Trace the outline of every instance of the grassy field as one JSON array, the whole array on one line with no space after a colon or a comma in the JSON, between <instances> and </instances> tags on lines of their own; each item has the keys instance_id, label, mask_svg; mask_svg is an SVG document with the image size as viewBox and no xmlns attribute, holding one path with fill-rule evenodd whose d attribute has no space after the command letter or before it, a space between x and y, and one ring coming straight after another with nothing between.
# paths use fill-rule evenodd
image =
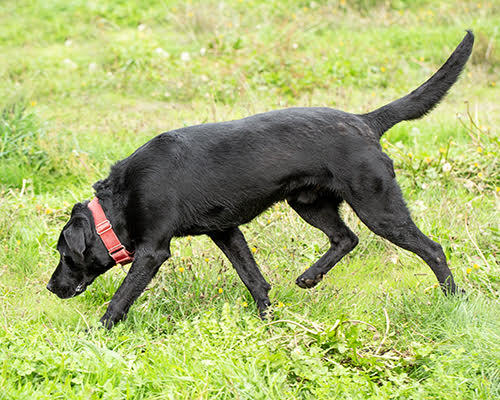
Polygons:
<instances>
[{"instance_id":1,"label":"grassy field","mask_svg":"<svg viewBox=\"0 0 500 400\"><path fill-rule=\"evenodd\" d=\"M226 0L189 1L3 0L0 9L0 399L491 399L500 397L499 217L500 193L499 141L500 113L500 5L493 1L388 1L374 0L330 1ZM172 244L172 257L132 308L126 321L110 331L98 328L98 321L127 271L117 267L98 279L82 296L62 301L44 288L59 259L54 246L74 202L92 197L91 183L106 176L111 165L160 132L192 124L233 119L268 110L293 106L328 106L354 112L367 112L414 89L440 67L470 27L476 33L475 49L463 75L442 104L425 119L397 125L382 138L382 146L395 162L399 181L416 223L424 233L442 244L458 284L467 291L467 297L444 297L436 286L436 281L426 263L369 232L346 205L343 209L344 218L360 239L360 245L330 272L319 286L306 292L294 284L295 278L327 249L327 238L301 220L286 204L277 204L242 229L264 274L272 285L274 321L260 321L251 297L222 253L205 237L179 238Z\"/></svg>"}]
</instances>

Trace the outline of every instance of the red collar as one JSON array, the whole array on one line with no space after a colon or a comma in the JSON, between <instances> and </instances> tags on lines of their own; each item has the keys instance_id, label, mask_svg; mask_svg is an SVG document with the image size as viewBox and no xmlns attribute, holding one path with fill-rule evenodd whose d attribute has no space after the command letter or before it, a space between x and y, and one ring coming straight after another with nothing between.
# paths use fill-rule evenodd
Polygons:
<instances>
[{"instance_id":1,"label":"red collar","mask_svg":"<svg viewBox=\"0 0 500 400\"><path fill-rule=\"evenodd\" d=\"M96 196L89 202L88 207L92 213L97 233L101 238L110 255L117 264L126 265L134 260L133 253L128 251L118 238L113 230L110 222L106 217L106 216Z\"/></svg>"}]
</instances>

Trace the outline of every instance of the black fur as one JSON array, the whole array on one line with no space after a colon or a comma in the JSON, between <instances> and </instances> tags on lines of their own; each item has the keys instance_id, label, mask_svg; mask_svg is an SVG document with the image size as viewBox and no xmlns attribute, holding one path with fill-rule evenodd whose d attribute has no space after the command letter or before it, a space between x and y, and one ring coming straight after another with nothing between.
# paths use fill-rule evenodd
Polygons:
<instances>
[{"instance_id":1,"label":"black fur","mask_svg":"<svg viewBox=\"0 0 500 400\"><path fill-rule=\"evenodd\" d=\"M411 120L420 118L432 110L446 94L453 84L455 83L463 69L471 53L474 41L474 36L469 29L466 36L441 68L427 81L409 94L378 109L363 116L374 129L380 138L382 134L396 124L404 120Z\"/></svg>"},{"instance_id":2,"label":"black fur","mask_svg":"<svg viewBox=\"0 0 500 400\"><path fill-rule=\"evenodd\" d=\"M420 117L433 108L456 80L468 58L472 47L473 36L470 30L450 58L436 74L419 88L401 99L368 114L356 115L327 108L293 108L265 113L234 121L193 126L161 134L138 149L130 156L114 165L108 177L94 185L96 193L118 236L128 249L135 251L135 259L123 283L113 297L101 321L109 328L124 317L129 308L170 255L169 246L172 236L208 234L229 259L254 298L262 315L270 304L268 293L270 286L260 272L238 226L250 221L274 203L286 199L292 208L311 225L323 231L330 239L331 249L296 280L301 288L309 288L317 284L336 263L357 245L359 239L341 220L337 208L345 200L371 230L399 246L415 253L428 263L445 291L455 293L456 287L440 245L427 238L413 223L395 179L392 160L380 150L379 139L384 131L400 121ZM99 275L113 266L113 262L96 233L90 212L83 202L74 207L70 221L64 228L58 244L61 260L47 287L62 298L79 294Z\"/></svg>"}]
</instances>

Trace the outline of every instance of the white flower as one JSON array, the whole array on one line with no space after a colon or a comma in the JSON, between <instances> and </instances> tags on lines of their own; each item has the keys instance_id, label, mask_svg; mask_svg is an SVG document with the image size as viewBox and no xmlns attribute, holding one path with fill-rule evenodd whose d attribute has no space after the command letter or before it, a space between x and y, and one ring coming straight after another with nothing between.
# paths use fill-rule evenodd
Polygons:
<instances>
[{"instance_id":1,"label":"white flower","mask_svg":"<svg viewBox=\"0 0 500 400\"><path fill-rule=\"evenodd\" d=\"M96 71L98 67L97 63L93 62L89 64L88 68L89 72L94 72Z\"/></svg>"},{"instance_id":2,"label":"white flower","mask_svg":"<svg viewBox=\"0 0 500 400\"><path fill-rule=\"evenodd\" d=\"M423 211L427 210L427 208L425 204L422 200L416 200L414 204L416 210L419 211Z\"/></svg>"},{"instance_id":3,"label":"white flower","mask_svg":"<svg viewBox=\"0 0 500 400\"><path fill-rule=\"evenodd\" d=\"M470 180L466 180L464 183L464 185L468 190L472 191L474 188L474 183Z\"/></svg>"},{"instance_id":4,"label":"white flower","mask_svg":"<svg viewBox=\"0 0 500 400\"><path fill-rule=\"evenodd\" d=\"M426 183L422 183L421 186L422 190L424 190L428 189L429 185Z\"/></svg>"},{"instance_id":5,"label":"white flower","mask_svg":"<svg viewBox=\"0 0 500 400\"><path fill-rule=\"evenodd\" d=\"M170 54L160 47L159 47L154 50L157 55L158 53L158 55L166 58L170 57Z\"/></svg>"},{"instance_id":6,"label":"white flower","mask_svg":"<svg viewBox=\"0 0 500 400\"><path fill-rule=\"evenodd\" d=\"M293 49L297 49L298 48L298 44L297 43L293 43L292 46Z\"/></svg>"},{"instance_id":7,"label":"white flower","mask_svg":"<svg viewBox=\"0 0 500 400\"><path fill-rule=\"evenodd\" d=\"M443 172L449 172L452 168L451 164L447 162L443 165L442 170L443 168Z\"/></svg>"},{"instance_id":8,"label":"white flower","mask_svg":"<svg viewBox=\"0 0 500 400\"><path fill-rule=\"evenodd\" d=\"M68 39L67 39L64 44L65 44L66 47L70 47L72 44L72 40Z\"/></svg>"},{"instance_id":9,"label":"white flower","mask_svg":"<svg viewBox=\"0 0 500 400\"><path fill-rule=\"evenodd\" d=\"M200 50L200 55L203 56L206 54L206 48L202 47Z\"/></svg>"},{"instance_id":10,"label":"white flower","mask_svg":"<svg viewBox=\"0 0 500 400\"><path fill-rule=\"evenodd\" d=\"M71 69L75 69L79 66L76 63L68 58L67 58L63 60L64 64Z\"/></svg>"},{"instance_id":11,"label":"white flower","mask_svg":"<svg viewBox=\"0 0 500 400\"><path fill-rule=\"evenodd\" d=\"M180 57L182 61L186 62L190 61L191 57L189 53L190 52L182 52Z\"/></svg>"},{"instance_id":12,"label":"white flower","mask_svg":"<svg viewBox=\"0 0 500 400\"><path fill-rule=\"evenodd\" d=\"M137 29L141 32L143 31L148 27L144 24L139 24Z\"/></svg>"}]
</instances>

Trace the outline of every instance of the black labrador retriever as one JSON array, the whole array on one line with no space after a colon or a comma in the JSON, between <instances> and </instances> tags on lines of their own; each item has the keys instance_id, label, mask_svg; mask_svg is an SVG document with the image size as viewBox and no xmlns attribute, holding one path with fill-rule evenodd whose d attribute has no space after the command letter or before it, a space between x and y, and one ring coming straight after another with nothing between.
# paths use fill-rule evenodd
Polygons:
<instances>
[{"instance_id":1,"label":"black labrador retriever","mask_svg":"<svg viewBox=\"0 0 500 400\"><path fill-rule=\"evenodd\" d=\"M108 329L124 318L133 302L139 297L160 267L170 256L169 246L172 237L208 234L230 261L255 300L262 316L270 304L268 293L271 288L262 275L238 226L250 221L273 204L284 199L305 221L327 234L331 244L330 249L295 281L299 287L308 288L315 286L332 267L357 245L358 238L339 217L339 205L345 200L369 229L397 245L418 255L430 266L445 293L458 292L441 246L424 235L413 222L396 181L392 161L381 149L379 141L384 132L400 121L420 118L433 109L457 80L470 55L474 40L473 32L469 31L443 66L425 83L409 94L370 113L358 115L328 108L293 108L268 112L234 121L193 126L162 133L113 166L108 177L93 185L98 200L119 239L127 249L134 252L134 261L126 277L113 297L101 321ZM95 278L114 266L115 262L96 231L95 222L87 201L74 205L69 222L64 227L57 245L61 259L47 287L62 299L81 294Z\"/></svg>"}]
</instances>

